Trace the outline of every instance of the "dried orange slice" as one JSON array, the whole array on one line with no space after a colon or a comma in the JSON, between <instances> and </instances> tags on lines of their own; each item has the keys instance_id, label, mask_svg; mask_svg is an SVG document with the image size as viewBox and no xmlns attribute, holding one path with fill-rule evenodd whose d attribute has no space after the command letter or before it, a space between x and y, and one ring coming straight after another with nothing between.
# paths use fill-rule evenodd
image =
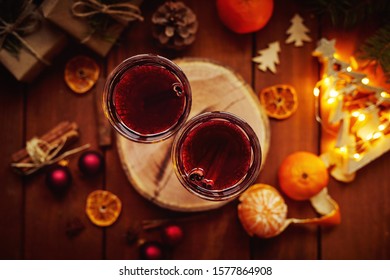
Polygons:
<instances>
[{"instance_id":1,"label":"dried orange slice","mask_svg":"<svg viewBox=\"0 0 390 280\"><path fill-rule=\"evenodd\" d=\"M243 227L250 236L254 235L263 238L269 238L277 235L283 231L288 224L286 220L287 214L287 207L282 196L280 194L274 187L264 184L254 184L239 197L240 204L238 206L238 216Z\"/></svg>"},{"instance_id":2,"label":"dried orange slice","mask_svg":"<svg viewBox=\"0 0 390 280\"><path fill-rule=\"evenodd\" d=\"M278 174L280 187L285 194L291 198L297 200L307 200L317 194L328 185L329 179L329 175L325 163L315 154L309 152L300 151L291 154L285 158L280 166Z\"/></svg>"},{"instance_id":3,"label":"dried orange slice","mask_svg":"<svg viewBox=\"0 0 390 280\"><path fill-rule=\"evenodd\" d=\"M260 92L259 96L261 104L264 106L268 116L278 119L285 119L292 115L296 110L298 106L298 100L297 95L295 90L292 86L288 85L276 85L269 87L265 88Z\"/></svg>"},{"instance_id":4,"label":"dried orange slice","mask_svg":"<svg viewBox=\"0 0 390 280\"><path fill-rule=\"evenodd\" d=\"M116 221L119 216L121 212L121 208L122 208L120 199L114 194L108 191L102 190L96 190L89 194L87 198L85 211L89 218L95 225L104 227L112 225Z\"/></svg>"},{"instance_id":5,"label":"dried orange slice","mask_svg":"<svg viewBox=\"0 0 390 280\"><path fill-rule=\"evenodd\" d=\"M67 62L64 75L65 81L69 88L76 93L81 94L85 93L91 89L95 84L99 77L100 69L97 63L92 59L86 56L76 56Z\"/></svg>"}]
</instances>

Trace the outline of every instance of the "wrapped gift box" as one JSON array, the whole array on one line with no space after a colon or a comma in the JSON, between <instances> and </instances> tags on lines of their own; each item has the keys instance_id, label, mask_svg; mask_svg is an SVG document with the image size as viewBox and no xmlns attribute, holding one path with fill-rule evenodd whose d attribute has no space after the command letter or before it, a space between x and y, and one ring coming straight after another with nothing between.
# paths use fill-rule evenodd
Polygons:
<instances>
[{"instance_id":1,"label":"wrapped gift box","mask_svg":"<svg viewBox=\"0 0 390 280\"><path fill-rule=\"evenodd\" d=\"M72 11L72 6L76 2L73 0L45 0L41 5L44 16L50 21L58 26L67 32L94 51L103 57L106 56L126 26L128 22L118 21L108 27L103 33L107 34L104 39L100 34L91 33L91 28L88 22L88 17L76 17Z\"/></svg>"},{"instance_id":2,"label":"wrapped gift box","mask_svg":"<svg viewBox=\"0 0 390 280\"><path fill-rule=\"evenodd\" d=\"M22 43L18 54L12 54L3 48L0 51L0 63L4 65L14 76L17 80L25 82L30 82L47 66L47 62L49 62L63 49L66 44L66 36L59 30L56 27L52 26L42 18L42 20L37 30L32 33L22 37L25 42L35 53L32 52Z\"/></svg>"}]
</instances>

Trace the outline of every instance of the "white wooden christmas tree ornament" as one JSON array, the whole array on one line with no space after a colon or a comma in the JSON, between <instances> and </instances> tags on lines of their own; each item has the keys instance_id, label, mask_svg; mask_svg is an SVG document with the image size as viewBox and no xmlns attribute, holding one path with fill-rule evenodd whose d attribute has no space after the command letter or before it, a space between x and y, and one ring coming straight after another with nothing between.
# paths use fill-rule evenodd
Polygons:
<instances>
[{"instance_id":1,"label":"white wooden christmas tree ornament","mask_svg":"<svg viewBox=\"0 0 390 280\"><path fill-rule=\"evenodd\" d=\"M258 67L261 71L265 72L265 71L269 70L273 73L276 73L276 64L279 64L279 57L278 52L280 52L280 45L278 41L277 41L270 43L267 48L258 51L259 55L253 58L252 61L259 64Z\"/></svg>"},{"instance_id":2,"label":"white wooden christmas tree ornament","mask_svg":"<svg viewBox=\"0 0 390 280\"><path fill-rule=\"evenodd\" d=\"M324 66L324 73L322 78L317 84L313 92L316 99L316 118L323 124L339 125L338 131L327 131L336 138L334 146L320 156L328 166L333 166L330 174L338 180L348 182L354 179L354 173L386 152L390 150L390 100L388 92L383 88L371 85L369 80L364 73L354 71L350 63L337 59L335 55L335 40L329 40L322 38L318 43L313 55L318 57ZM321 105L321 110L327 118L323 120L319 114L319 100Z\"/></svg>"},{"instance_id":3,"label":"white wooden christmas tree ornament","mask_svg":"<svg viewBox=\"0 0 390 280\"><path fill-rule=\"evenodd\" d=\"M303 19L299 14L295 14L293 18L291 20L291 25L287 31L285 32L290 36L286 39L285 43L289 44L294 42L294 46L297 47L303 46L304 42L311 42L311 38L305 33L309 33L310 31L303 23Z\"/></svg>"}]
</instances>

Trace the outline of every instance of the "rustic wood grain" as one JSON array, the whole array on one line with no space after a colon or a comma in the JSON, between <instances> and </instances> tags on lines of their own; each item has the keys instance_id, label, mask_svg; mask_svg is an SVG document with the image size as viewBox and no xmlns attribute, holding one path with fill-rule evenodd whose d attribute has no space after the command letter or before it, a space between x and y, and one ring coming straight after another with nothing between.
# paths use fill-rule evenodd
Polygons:
<instances>
[{"instance_id":1,"label":"rustic wood grain","mask_svg":"<svg viewBox=\"0 0 390 280\"><path fill-rule=\"evenodd\" d=\"M284 158L291 153L298 151L308 151L318 154L318 125L315 120L314 107L314 101L312 89L317 80L318 66L311 53L315 46L317 35L317 24L316 19L308 14L293 1L287 1L276 0L275 9L272 17L267 26L256 34L256 51L267 48L269 43L279 40L281 51L279 55L280 64L276 66L277 71L275 75L268 71L264 72L255 68L255 89L257 93L266 87L278 84L290 84L297 90L299 104L297 111L288 119L279 121L271 119L271 142L268 159L258 181L269 184L278 188L277 171ZM268 259L316 259L319 253L317 248L318 240L316 227L308 227L290 226L286 231L276 238L271 240L253 240L253 258ZM310 30L309 36L313 39L311 43L306 43L301 47L296 47L292 44L284 44L287 38L286 31L290 25L290 19L298 12L304 19L304 23ZM289 208L288 217L311 217L315 215L308 202L295 202L285 197Z\"/></svg>"},{"instance_id":2,"label":"rustic wood grain","mask_svg":"<svg viewBox=\"0 0 390 280\"><path fill-rule=\"evenodd\" d=\"M19 259L23 258L23 240L24 198L23 179L13 172L10 166L11 160L11 155L20 148L23 142L24 102L24 87L17 82L9 73L6 73L4 68L0 68L0 82L1 86L0 97L0 126L2 131L0 139L0 213L4 213L0 217L1 230L0 231L0 259Z\"/></svg>"},{"instance_id":3,"label":"rustic wood grain","mask_svg":"<svg viewBox=\"0 0 390 280\"><path fill-rule=\"evenodd\" d=\"M122 215L115 224L106 230L105 245L106 243L106 259L138 259L139 257L137 244L127 245L125 235L129 227L139 223L143 220L156 219L163 219L169 217L176 217L176 213L163 209L146 200L135 191L126 177L118 156L116 145L114 144L111 148L106 150L106 159L108 164L106 174L105 187L120 197L122 201ZM126 33L124 33L119 44L111 52L107 58L106 71L108 73L114 69L116 65L126 58L136 54L145 53L156 53L160 54L154 46L154 42L151 36L150 18L152 13L163 1L154 1L143 6L143 14L145 18L144 22L135 23L130 26ZM169 56L169 53L164 53L163 56Z\"/></svg>"},{"instance_id":4,"label":"rustic wood grain","mask_svg":"<svg viewBox=\"0 0 390 280\"><path fill-rule=\"evenodd\" d=\"M194 259L217 259L221 257L226 258L249 258L249 239L244 235L241 226L233 227L232 224L238 224L236 209L233 205L223 207L224 211L220 213L218 218L207 219L203 218L199 221L186 223L191 239L187 237L182 246L187 249L175 251L173 257L183 259L189 258ZM247 35L242 37L232 33L222 26L217 17L215 6L203 1L188 1L188 4L198 16L200 24L197 40L189 49L176 54L176 57L193 56L215 59L237 71L246 78L250 77L250 64L243 65L240 61L245 57L249 62L251 47L251 36ZM130 55L151 52L173 58L175 53L161 49L156 46L150 34L145 33L144 30L150 30L149 18L158 5L147 6L144 26L135 26L128 34L126 42L130 45L122 47L110 56L108 69L112 69L115 64ZM150 202L140 200L138 193L133 202L128 207L126 201L124 208L130 208L135 220L150 218L175 218L183 215L149 206ZM137 248L133 246L127 249L116 239L110 237L115 234L115 230L110 228L107 233L107 256L117 256L122 251L127 250L119 256L137 257ZM117 183L108 173L107 184L111 188L117 188L117 186L129 185L129 183L120 181ZM221 243L227 236L240 236L238 241ZM208 244L207 249L200 251L197 245L201 243ZM202 226L202 233L195 229L199 227L200 222ZM125 230L127 225L122 225L121 235ZM228 40L226 44L214 43L224 41ZM204 234L208 232L214 232L214 235ZM117 192L122 192L127 190L118 189ZM118 172L123 172L119 166ZM209 40L212 36L214 42ZM230 232L225 232L228 227ZM243 248L237 251L237 247Z\"/></svg>"},{"instance_id":5,"label":"rustic wood grain","mask_svg":"<svg viewBox=\"0 0 390 280\"><path fill-rule=\"evenodd\" d=\"M236 200L219 209L206 215L210 218L187 224L188 237L186 241L173 257L181 259L250 259L250 240L242 228L237 217ZM241 75L246 82L251 84L251 66L250 62L251 56L253 36L251 34L239 35L232 32L225 27L219 20L215 3L211 3L208 1L188 1L188 5L192 8L199 18L199 29L195 43L189 50L181 55L188 57L201 57L215 60L229 67Z\"/></svg>"},{"instance_id":6,"label":"rustic wood grain","mask_svg":"<svg viewBox=\"0 0 390 280\"><path fill-rule=\"evenodd\" d=\"M102 187L102 176L92 179L84 178L80 173L77 166L78 154L69 158L69 165L73 178L73 183L69 191L63 198L57 199L45 184L45 170L31 176L26 185L26 202L25 226L26 230L25 243L25 255L27 259L102 259L102 229L95 227L87 218L84 211L86 197L89 192ZM97 148L95 112L94 108L95 104L93 94L89 93L81 96L73 93L65 84L63 74L66 61L76 55L82 53L90 55L81 48L69 48L69 52L62 55L55 65L31 85L28 93L26 119L26 136L28 140L36 135L40 135L63 120L75 121L79 127L80 137L78 142L74 144L74 148L90 142L93 150ZM66 234L66 223L75 217L79 218L85 226L85 230L76 238L70 240Z\"/></svg>"}]
</instances>

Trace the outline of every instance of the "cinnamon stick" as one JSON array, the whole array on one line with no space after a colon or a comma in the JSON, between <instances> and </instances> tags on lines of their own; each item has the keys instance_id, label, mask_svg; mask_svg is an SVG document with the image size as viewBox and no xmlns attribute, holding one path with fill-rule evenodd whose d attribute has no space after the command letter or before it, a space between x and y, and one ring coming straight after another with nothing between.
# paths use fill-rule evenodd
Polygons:
<instances>
[{"instance_id":1,"label":"cinnamon stick","mask_svg":"<svg viewBox=\"0 0 390 280\"><path fill-rule=\"evenodd\" d=\"M95 103L96 115L98 130L98 142L100 147L107 147L111 146L112 142L112 131L111 126L107 118L105 117L104 112L102 106L103 94L103 90L105 81L103 78L99 78L96 85L95 90Z\"/></svg>"},{"instance_id":2,"label":"cinnamon stick","mask_svg":"<svg viewBox=\"0 0 390 280\"><path fill-rule=\"evenodd\" d=\"M78 128L77 123L66 121L60 123L52 129L43 135L38 138L42 140L54 147L60 144L65 141L63 148L67 147L74 142L79 138ZM33 162L28 153L25 147L15 153L11 156L13 163L31 163ZM25 167L17 169L22 173L29 174L27 173L35 167Z\"/></svg>"},{"instance_id":3,"label":"cinnamon stick","mask_svg":"<svg viewBox=\"0 0 390 280\"><path fill-rule=\"evenodd\" d=\"M69 133L70 138L71 142L77 139L78 137L78 127L76 123L67 121L65 121L60 123L52 129L43 135L38 138L41 139L45 141L50 144L53 144L53 142L57 141L56 144L65 134ZM24 148L14 153L11 157L13 162L22 162L22 160L29 157L27 150Z\"/></svg>"}]
</instances>

